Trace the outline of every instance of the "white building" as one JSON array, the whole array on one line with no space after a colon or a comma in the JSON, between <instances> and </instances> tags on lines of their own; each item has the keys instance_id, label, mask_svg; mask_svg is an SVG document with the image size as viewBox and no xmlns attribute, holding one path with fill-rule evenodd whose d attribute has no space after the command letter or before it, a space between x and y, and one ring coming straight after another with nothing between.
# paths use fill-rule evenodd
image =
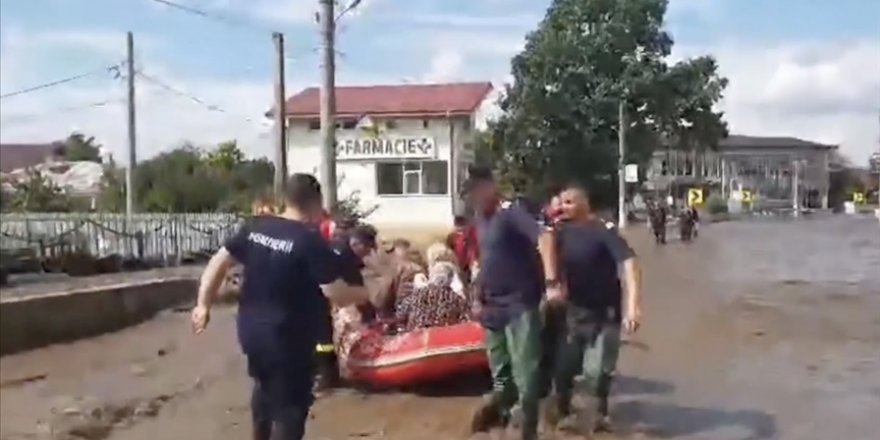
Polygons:
<instances>
[{"instance_id":1,"label":"white building","mask_svg":"<svg viewBox=\"0 0 880 440\"><path fill-rule=\"evenodd\" d=\"M350 87L338 87L336 91L337 109L337 173L340 200L356 192L364 207L377 207L367 220L381 227L447 227L452 224L453 216L463 211L463 202L458 196L469 165L474 161L473 143L476 129L485 123L486 113L492 109L492 84L476 83ZM286 104L288 123L288 171L319 174L320 154L319 89L308 88L290 98Z\"/></svg>"}]
</instances>

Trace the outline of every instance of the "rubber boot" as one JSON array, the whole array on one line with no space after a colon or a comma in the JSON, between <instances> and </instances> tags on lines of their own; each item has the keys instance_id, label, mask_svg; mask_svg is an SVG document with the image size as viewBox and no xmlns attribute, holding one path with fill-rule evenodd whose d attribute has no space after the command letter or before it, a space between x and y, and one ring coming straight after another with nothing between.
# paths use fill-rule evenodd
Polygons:
<instances>
[{"instance_id":1,"label":"rubber boot","mask_svg":"<svg viewBox=\"0 0 880 440\"><path fill-rule=\"evenodd\" d=\"M500 392L492 392L484 397L482 401L473 414L471 422L471 433L488 432L492 427L501 425L503 421L503 415L504 395Z\"/></svg>"}]
</instances>

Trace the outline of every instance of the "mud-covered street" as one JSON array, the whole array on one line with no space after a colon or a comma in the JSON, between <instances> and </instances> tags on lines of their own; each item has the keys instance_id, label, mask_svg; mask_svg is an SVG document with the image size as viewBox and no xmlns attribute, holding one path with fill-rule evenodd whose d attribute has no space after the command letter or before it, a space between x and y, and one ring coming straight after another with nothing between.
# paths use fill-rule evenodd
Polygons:
<instances>
[{"instance_id":1,"label":"mud-covered street","mask_svg":"<svg viewBox=\"0 0 880 440\"><path fill-rule=\"evenodd\" d=\"M779 439L794 440L877 439L877 416L880 410L880 229L875 218L832 217L794 222L775 220L724 223L703 227L699 239L687 246L675 241L657 249L641 228L627 232L643 260L646 324L623 352L615 391L613 415L618 434L604 438L744 440ZM115 334L0 358L2 439L231 440L249 438L249 385L234 334L234 310L222 309L216 312L209 332L200 338L190 335L187 314L170 312L142 325ZM480 390L462 388L427 392L368 394L346 389L318 400L309 428L309 439L466 439L465 427Z\"/></svg>"}]
</instances>

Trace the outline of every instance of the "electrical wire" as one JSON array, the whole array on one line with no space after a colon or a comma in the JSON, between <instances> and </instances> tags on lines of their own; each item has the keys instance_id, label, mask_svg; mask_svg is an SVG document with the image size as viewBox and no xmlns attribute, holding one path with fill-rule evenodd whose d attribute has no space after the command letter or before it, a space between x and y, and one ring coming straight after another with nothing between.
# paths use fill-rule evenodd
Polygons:
<instances>
[{"instance_id":1,"label":"electrical wire","mask_svg":"<svg viewBox=\"0 0 880 440\"><path fill-rule=\"evenodd\" d=\"M180 11L225 24L240 27L248 28L261 31L262 32L275 32L267 28L264 28L243 20L232 18L232 17L177 3L169 0L150 0L152 1Z\"/></svg>"},{"instance_id":2,"label":"electrical wire","mask_svg":"<svg viewBox=\"0 0 880 440\"><path fill-rule=\"evenodd\" d=\"M27 122L51 116L54 116L60 113L65 113L82 110L88 110L96 108L105 107L112 104L122 103L126 100L119 98L112 98L81 105L64 107L60 107L45 113L35 114L15 114L3 117L0 121L6 126L9 122L18 123Z\"/></svg>"},{"instance_id":3,"label":"electrical wire","mask_svg":"<svg viewBox=\"0 0 880 440\"><path fill-rule=\"evenodd\" d=\"M116 77L118 77L119 73L120 64L117 64L96 70L87 72L77 75L22 89L12 92L0 95L0 99L4 99L37 91L65 84L84 78L98 74L116 72Z\"/></svg>"},{"instance_id":4,"label":"electrical wire","mask_svg":"<svg viewBox=\"0 0 880 440\"><path fill-rule=\"evenodd\" d=\"M210 103L190 93L186 92L163 81L151 75L146 74L141 71L136 72L136 76L143 79L152 84L179 97L186 99L201 106L207 110L239 117L240 118L247 122L254 122L254 119L249 117L242 117L231 112L218 105Z\"/></svg>"}]
</instances>

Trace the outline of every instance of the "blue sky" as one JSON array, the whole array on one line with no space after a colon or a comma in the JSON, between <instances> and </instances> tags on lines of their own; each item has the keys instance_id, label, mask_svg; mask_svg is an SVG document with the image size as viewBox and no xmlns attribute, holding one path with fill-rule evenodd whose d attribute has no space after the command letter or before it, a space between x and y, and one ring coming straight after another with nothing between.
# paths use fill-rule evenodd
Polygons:
<instances>
[{"instance_id":1,"label":"blue sky","mask_svg":"<svg viewBox=\"0 0 880 440\"><path fill-rule=\"evenodd\" d=\"M319 68L317 29L313 19L319 0L177 0L182 4L199 8L229 21L211 20L168 7L151 0L4 0L0 5L0 87L2 94L120 62L124 55L124 31L135 32L138 65L143 71L184 93L173 93L143 81L139 83L139 140L146 157L187 139L203 144L237 137L253 155L267 152L266 126L258 116L270 104L273 61L270 29L285 32L288 49L288 92L317 83ZM735 133L789 135L838 144L855 162L864 162L870 151L877 149L880 86L880 0L671 0L667 24L677 43L673 58L709 53L715 55L732 84L722 105ZM525 34L536 26L550 0L365 0L359 9L339 22L339 84L358 84L469 80L506 81L510 57L520 49ZM95 134L115 151L122 152L124 113L121 107L122 84L108 75L99 75L61 86L0 101L0 135L3 141L42 141L63 136L73 128ZM217 106L214 112L182 95L187 95ZM103 101L113 101L105 106L86 106Z\"/></svg>"}]
</instances>

